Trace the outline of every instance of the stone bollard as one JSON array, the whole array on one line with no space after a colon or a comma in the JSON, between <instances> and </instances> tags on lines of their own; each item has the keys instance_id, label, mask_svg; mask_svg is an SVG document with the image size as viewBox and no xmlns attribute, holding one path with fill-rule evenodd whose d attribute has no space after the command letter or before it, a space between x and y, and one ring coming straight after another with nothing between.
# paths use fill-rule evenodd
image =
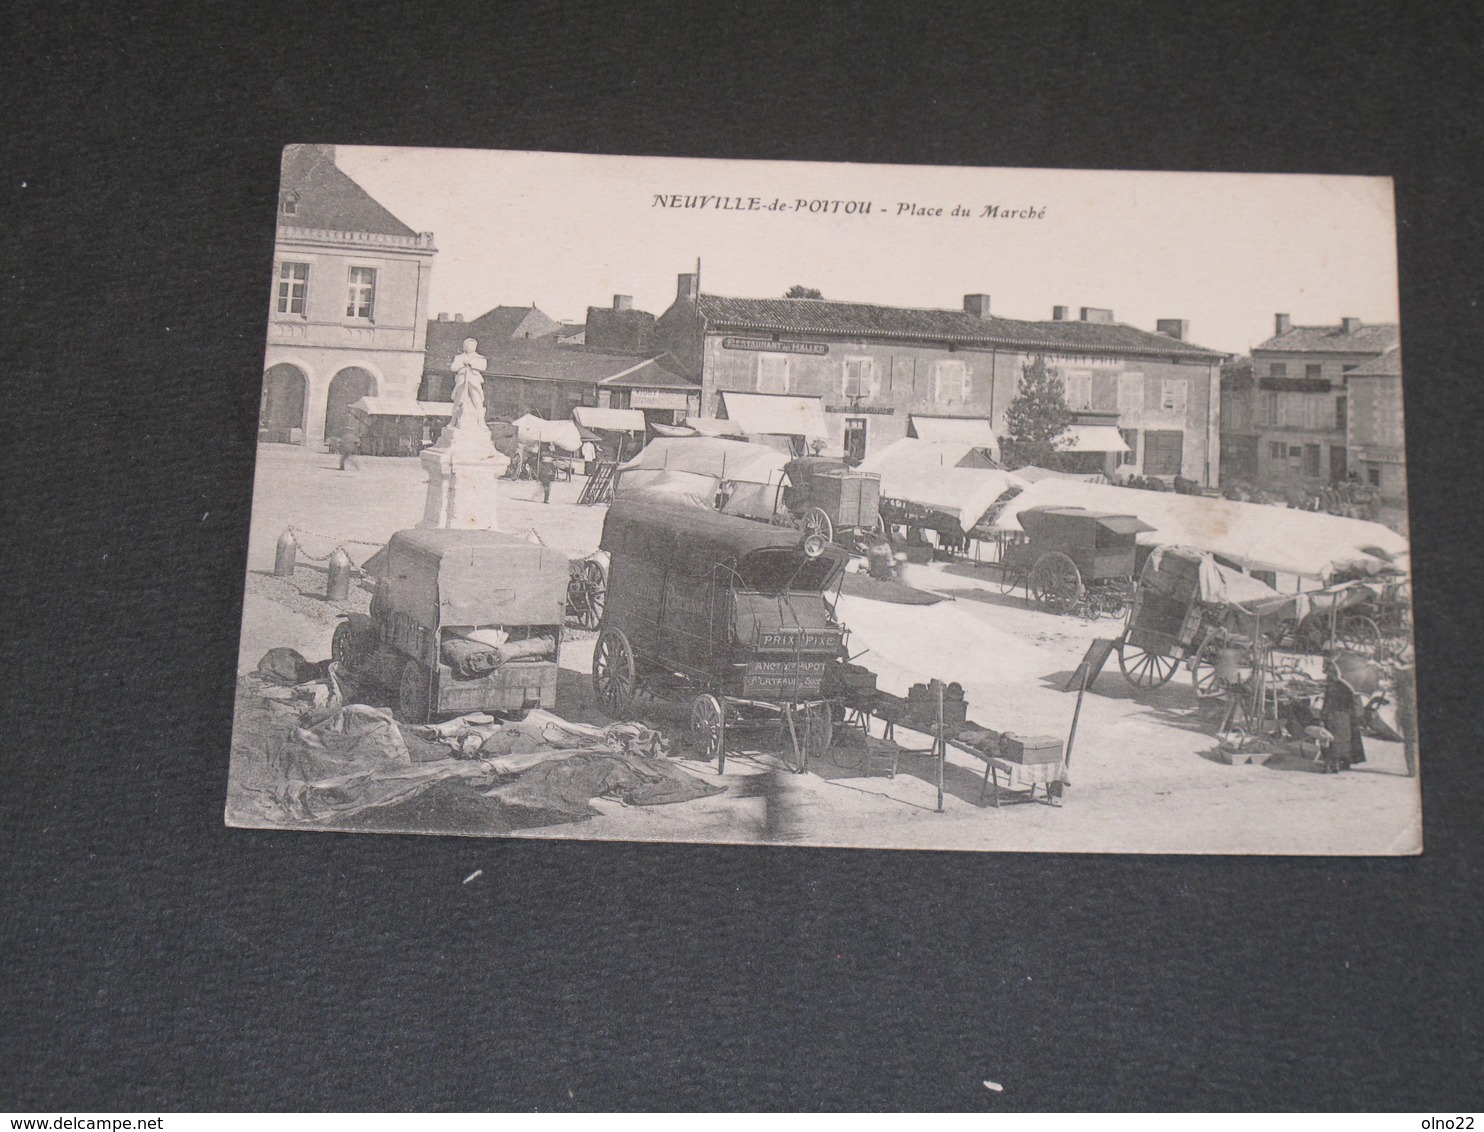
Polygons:
<instances>
[{"instance_id":1,"label":"stone bollard","mask_svg":"<svg viewBox=\"0 0 1484 1132\"><path fill-rule=\"evenodd\" d=\"M349 587L354 567L343 547L338 547L329 560L328 569L327 596L328 600L345 601L348 597Z\"/></svg>"},{"instance_id":2,"label":"stone bollard","mask_svg":"<svg viewBox=\"0 0 1484 1132\"><path fill-rule=\"evenodd\" d=\"M293 577L296 569L296 562L297 544L291 530L286 529L277 541L273 574L277 577Z\"/></svg>"}]
</instances>

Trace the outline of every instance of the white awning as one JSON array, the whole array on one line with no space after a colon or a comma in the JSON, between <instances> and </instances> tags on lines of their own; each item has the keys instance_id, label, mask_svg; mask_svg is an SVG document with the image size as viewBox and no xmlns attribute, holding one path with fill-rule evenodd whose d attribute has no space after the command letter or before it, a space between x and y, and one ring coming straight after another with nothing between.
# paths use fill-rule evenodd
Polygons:
<instances>
[{"instance_id":1,"label":"white awning","mask_svg":"<svg viewBox=\"0 0 1484 1132\"><path fill-rule=\"evenodd\" d=\"M1116 427L1091 425L1070 425L1064 435L1069 441L1063 450L1077 452L1095 452L1128 453L1130 449Z\"/></svg>"},{"instance_id":2,"label":"white awning","mask_svg":"<svg viewBox=\"0 0 1484 1132\"><path fill-rule=\"evenodd\" d=\"M418 401L407 398L372 396L365 396L350 404L349 408L374 416L452 417L453 403L443 402L428 402Z\"/></svg>"},{"instance_id":3,"label":"white awning","mask_svg":"<svg viewBox=\"0 0 1484 1132\"><path fill-rule=\"evenodd\" d=\"M546 420L531 414L526 414L514 422L520 443L548 443L573 453L581 447L582 439L576 425L570 420Z\"/></svg>"},{"instance_id":4,"label":"white awning","mask_svg":"<svg viewBox=\"0 0 1484 1132\"><path fill-rule=\"evenodd\" d=\"M580 406L573 409L572 414L577 423L587 428L611 431L644 432L646 425L644 414L636 409L622 409Z\"/></svg>"},{"instance_id":5,"label":"white awning","mask_svg":"<svg viewBox=\"0 0 1484 1132\"><path fill-rule=\"evenodd\" d=\"M753 394L724 391L722 395L729 418L745 433L751 435L785 435L829 439L830 429L823 410L822 399L817 397Z\"/></svg>"},{"instance_id":6,"label":"white awning","mask_svg":"<svg viewBox=\"0 0 1484 1132\"><path fill-rule=\"evenodd\" d=\"M988 419L980 418L930 416L910 414L909 422L917 438L926 441L964 443L994 451L998 447Z\"/></svg>"}]
</instances>

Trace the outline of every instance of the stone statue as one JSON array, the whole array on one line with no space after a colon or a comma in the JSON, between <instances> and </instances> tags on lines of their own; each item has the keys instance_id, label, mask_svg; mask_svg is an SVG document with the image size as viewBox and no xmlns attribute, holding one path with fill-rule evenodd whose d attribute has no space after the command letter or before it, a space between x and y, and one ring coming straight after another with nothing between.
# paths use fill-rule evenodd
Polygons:
<instances>
[{"instance_id":1,"label":"stone statue","mask_svg":"<svg viewBox=\"0 0 1484 1132\"><path fill-rule=\"evenodd\" d=\"M477 341L471 337L463 341L463 352L454 358L451 367L456 379L452 397L454 407L448 427L452 429L475 427L487 432L483 377L488 360L477 352Z\"/></svg>"}]
</instances>

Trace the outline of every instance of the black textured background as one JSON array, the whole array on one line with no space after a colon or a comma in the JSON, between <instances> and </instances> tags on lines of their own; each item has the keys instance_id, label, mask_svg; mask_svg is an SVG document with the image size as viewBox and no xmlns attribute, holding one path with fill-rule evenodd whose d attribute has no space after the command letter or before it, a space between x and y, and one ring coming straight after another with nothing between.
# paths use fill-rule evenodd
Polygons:
<instances>
[{"instance_id":1,"label":"black textured background","mask_svg":"<svg viewBox=\"0 0 1484 1132\"><path fill-rule=\"evenodd\" d=\"M4 897L0 1108L54 1110L458 1108L1470 1108L1480 1100L1479 502L1481 22L1472 5L958 5L974 13L912 4L870 20L856 10L732 3L601 16L585 4L430 6L363 3L313 15L295 6L11 4L4 48L0 497L0 686ZM1074 857L613 845L230 831L221 819L280 146L294 141L982 165L1361 173L1397 176L1422 679L1426 856L1402 860Z\"/></svg>"}]
</instances>

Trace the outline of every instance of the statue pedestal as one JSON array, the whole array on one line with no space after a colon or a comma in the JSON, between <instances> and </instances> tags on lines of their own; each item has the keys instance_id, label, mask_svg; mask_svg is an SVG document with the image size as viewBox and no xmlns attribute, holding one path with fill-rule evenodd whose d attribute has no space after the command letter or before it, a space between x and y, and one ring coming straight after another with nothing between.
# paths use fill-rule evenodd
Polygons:
<instances>
[{"instance_id":1,"label":"statue pedestal","mask_svg":"<svg viewBox=\"0 0 1484 1132\"><path fill-rule=\"evenodd\" d=\"M419 524L420 528L478 529L497 530L497 484L509 463L508 458L496 451L486 428L446 428L438 443L422 453L421 460L428 477L424 517Z\"/></svg>"}]
</instances>

